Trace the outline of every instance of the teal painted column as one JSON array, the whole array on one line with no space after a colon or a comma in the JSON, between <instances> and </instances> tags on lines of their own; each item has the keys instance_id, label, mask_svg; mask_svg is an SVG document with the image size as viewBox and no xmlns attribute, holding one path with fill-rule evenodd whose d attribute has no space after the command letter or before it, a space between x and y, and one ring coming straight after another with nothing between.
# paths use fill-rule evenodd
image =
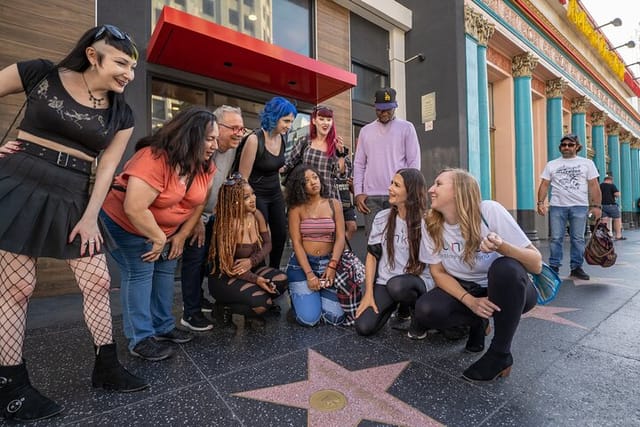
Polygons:
<instances>
[{"instance_id":1,"label":"teal painted column","mask_svg":"<svg viewBox=\"0 0 640 427\"><path fill-rule=\"evenodd\" d=\"M572 99L571 106L571 110L572 114L571 119L571 132L577 135L582 146L582 150L578 154L579 156L586 157L587 153L586 126L586 111L588 102L587 97L581 96Z\"/></svg>"},{"instance_id":2,"label":"teal painted column","mask_svg":"<svg viewBox=\"0 0 640 427\"><path fill-rule=\"evenodd\" d=\"M638 145L638 140L637 138L631 142L631 154L632 196L633 212L637 212L640 211L637 205L637 201L640 197L640 148Z\"/></svg>"},{"instance_id":3,"label":"teal painted column","mask_svg":"<svg viewBox=\"0 0 640 427\"><path fill-rule=\"evenodd\" d=\"M512 57L512 72L514 79L515 142L517 218L520 225L530 238L538 239L535 227L535 194L533 136L533 118L532 109L531 76L538 62L538 61L530 52Z\"/></svg>"},{"instance_id":4,"label":"teal painted column","mask_svg":"<svg viewBox=\"0 0 640 427\"><path fill-rule=\"evenodd\" d=\"M483 199L492 199L491 188L492 179L491 172L491 156L490 133L489 103L488 86L487 63L486 53L487 49L486 45L479 44L477 49L478 91L478 103L479 143L480 165L480 184L481 194Z\"/></svg>"},{"instance_id":5,"label":"teal painted column","mask_svg":"<svg viewBox=\"0 0 640 427\"><path fill-rule=\"evenodd\" d=\"M604 126L607 116L605 112L599 111L591 114L592 135L591 136L592 146L595 154L593 159L600 176L600 182L603 178L607 173L606 166L605 137L605 131Z\"/></svg>"},{"instance_id":6,"label":"teal painted column","mask_svg":"<svg viewBox=\"0 0 640 427\"><path fill-rule=\"evenodd\" d=\"M610 160L609 168L609 172L613 176L614 182L617 186L621 183L620 162L619 135L620 129L618 124L607 124L608 144L608 152Z\"/></svg>"},{"instance_id":7,"label":"teal painted column","mask_svg":"<svg viewBox=\"0 0 640 427\"><path fill-rule=\"evenodd\" d=\"M478 67L477 42L473 37L467 34L465 43L466 57L466 73L467 95L467 119L468 169L470 173L476 177L481 177L480 156L479 112L478 91Z\"/></svg>"},{"instance_id":8,"label":"teal painted column","mask_svg":"<svg viewBox=\"0 0 640 427\"><path fill-rule=\"evenodd\" d=\"M546 113L547 131L547 160L549 161L561 156L558 147L563 134L562 111L562 103L563 93L567 86L567 82L560 78L549 80L546 83L547 109Z\"/></svg>"},{"instance_id":9,"label":"teal painted column","mask_svg":"<svg viewBox=\"0 0 640 427\"><path fill-rule=\"evenodd\" d=\"M620 187L619 187L621 194L621 210L628 215L632 213L633 209L632 199L631 166L631 159L630 136L626 131L625 135L621 137L620 146L620 164L621 174Z\"/></svg>"}]
</instances>

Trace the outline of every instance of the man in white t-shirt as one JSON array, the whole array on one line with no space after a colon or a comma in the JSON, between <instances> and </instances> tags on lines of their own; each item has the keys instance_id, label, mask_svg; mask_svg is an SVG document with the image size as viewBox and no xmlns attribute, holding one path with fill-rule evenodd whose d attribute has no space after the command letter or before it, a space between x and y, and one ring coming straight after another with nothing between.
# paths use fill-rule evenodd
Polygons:
<instances>
[{"instance_id":1,"label":"man in white t-shirt","mask_svg":"<svg viewBox=\"0 0 640 427\"><path fill-rule=\"evenodd\" d=\"M589 281L589 277L582 268L584 258L585 242L584 236L585 232L588 212L592 211L596 218L601 217L601 193L598 180L599 174L594 163L590 160L576 155L582 148L576 134L568 134L562 137L559 147L562 156L547 163L541 175L541 181L538 191L537 213L543 216L547 213L546 201L549 188L551 186L551 196L549 204L550 230L550 251L549 264L557 273L563 257L563 240L566 226L568 221L571 245L570 258L571 277Z\"/></svg>"}]
</instances>

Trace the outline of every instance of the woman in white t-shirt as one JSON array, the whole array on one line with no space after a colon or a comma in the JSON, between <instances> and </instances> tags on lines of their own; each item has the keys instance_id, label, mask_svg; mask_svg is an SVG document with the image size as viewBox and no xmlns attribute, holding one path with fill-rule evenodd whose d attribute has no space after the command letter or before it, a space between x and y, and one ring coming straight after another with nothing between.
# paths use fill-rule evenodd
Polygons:
<instances>
[{"instance_id":1,"label":"woman in white t-shirt","mask_svg":"<svg viewBox=\"0 0 640 427\"><path fill-rule=\"evenodd\" d=\"M424 177L418 169L406 168L398 171L393 178L389 190L389 201L391 208L380 211L375 217L368 242L365 270L365 293L356 312L355 329L361 335L372 335L382 328L400 302L412 307L417 299L432 288L433 284L424 260L419 256L427 252L420 248L422 236L426 234L424 219L427 203L427 186ZM426 338L426 330L417 331L410 327L409 338L420 339Z\"/></svg>"},{"instance_id":2,"label":"woman in white t-shirt","mask_svg":"<svg viewBox=\"0 0 640 427\"><path fill-rule=\"evenodd\" d=\"M459 169L446 169L438 175L432 187L428 190L432 205L427 216L427 233L425 240L428 264L437 288L419 298L415 307L415 320L420 327L442 329L463 325L471 325L471 331L466 347L467 351L478 352L484 350L484 339L489 330L489 319L493 316L495 333L488 351L477 361L464 371L463 378L474 381L489 381L509 375L513 361L511 353L511 342L522 315L536 305L536 292L526 272L539 273L542 265L541 254L532 244L508 211L496 201L482 201L477 180L466 171Z\"/></svg>"}]
</instances>

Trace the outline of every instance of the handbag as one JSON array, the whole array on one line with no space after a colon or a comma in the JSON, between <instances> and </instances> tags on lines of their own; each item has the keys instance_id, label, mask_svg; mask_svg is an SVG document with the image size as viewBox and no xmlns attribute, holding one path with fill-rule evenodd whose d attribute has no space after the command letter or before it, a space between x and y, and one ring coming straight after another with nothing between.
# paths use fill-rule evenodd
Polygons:
<instances>
[{"instance_id":1,"label":"handbag","mask_svg":"<svg viewBox=\"0 0 640 427\"><path fill-rule=\"evenodd\" d=\"M617 257L612 237L609 234L608 226L598 218L597 220L591 237L585 248L584 257L588 264L593 265L599 265L603 267L609 267L615 264Z\"/></svg>"},{"instance_id":2,"label":"handbag","mask_svg":"<svg viewBox=\"0 0 640 427\"><path fill-rule=\"evenodd\" d=\"M346 315L342 325L349 326L355 324L355 315L362 297L362 291L361 286L364 282L365 278L365 269L364 265L356 255L349 249L345 248L336 269L336 276L333 284L337 290L336 295L341 306Z\"/></svg>"},{"instance_id":3,"label":"handbag","mask_svg":"<svg viewBox=\"0 0 640 427\"><path fill-rule=\"evenodd\" d=\"M547 304L555 298L561 285L562 281L557 272L551 268L548 264L542 262L542 271L538 274L530 274L534 287L537 292L537 303L541 305Z\"/></svg>"}]
</instances>

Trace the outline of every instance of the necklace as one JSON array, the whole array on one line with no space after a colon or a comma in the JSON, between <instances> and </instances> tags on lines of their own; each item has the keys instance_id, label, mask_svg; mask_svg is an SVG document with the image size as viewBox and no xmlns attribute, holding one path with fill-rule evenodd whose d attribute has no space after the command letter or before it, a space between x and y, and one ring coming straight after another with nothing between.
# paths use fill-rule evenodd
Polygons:
<instances>
[{"instance_id":1,"label":"necklace","mask_svg":"<svg viewBox=\"0 0 640 427\"><path fill-rule=\"evenodd\" d=\"M105 99L104 97L100 98L95 97L90 89L88 85L83 71L81 75L89 96L89 100L93 102L93 108L96 109L100 106Z\"/></svg>"}]
</instances>

